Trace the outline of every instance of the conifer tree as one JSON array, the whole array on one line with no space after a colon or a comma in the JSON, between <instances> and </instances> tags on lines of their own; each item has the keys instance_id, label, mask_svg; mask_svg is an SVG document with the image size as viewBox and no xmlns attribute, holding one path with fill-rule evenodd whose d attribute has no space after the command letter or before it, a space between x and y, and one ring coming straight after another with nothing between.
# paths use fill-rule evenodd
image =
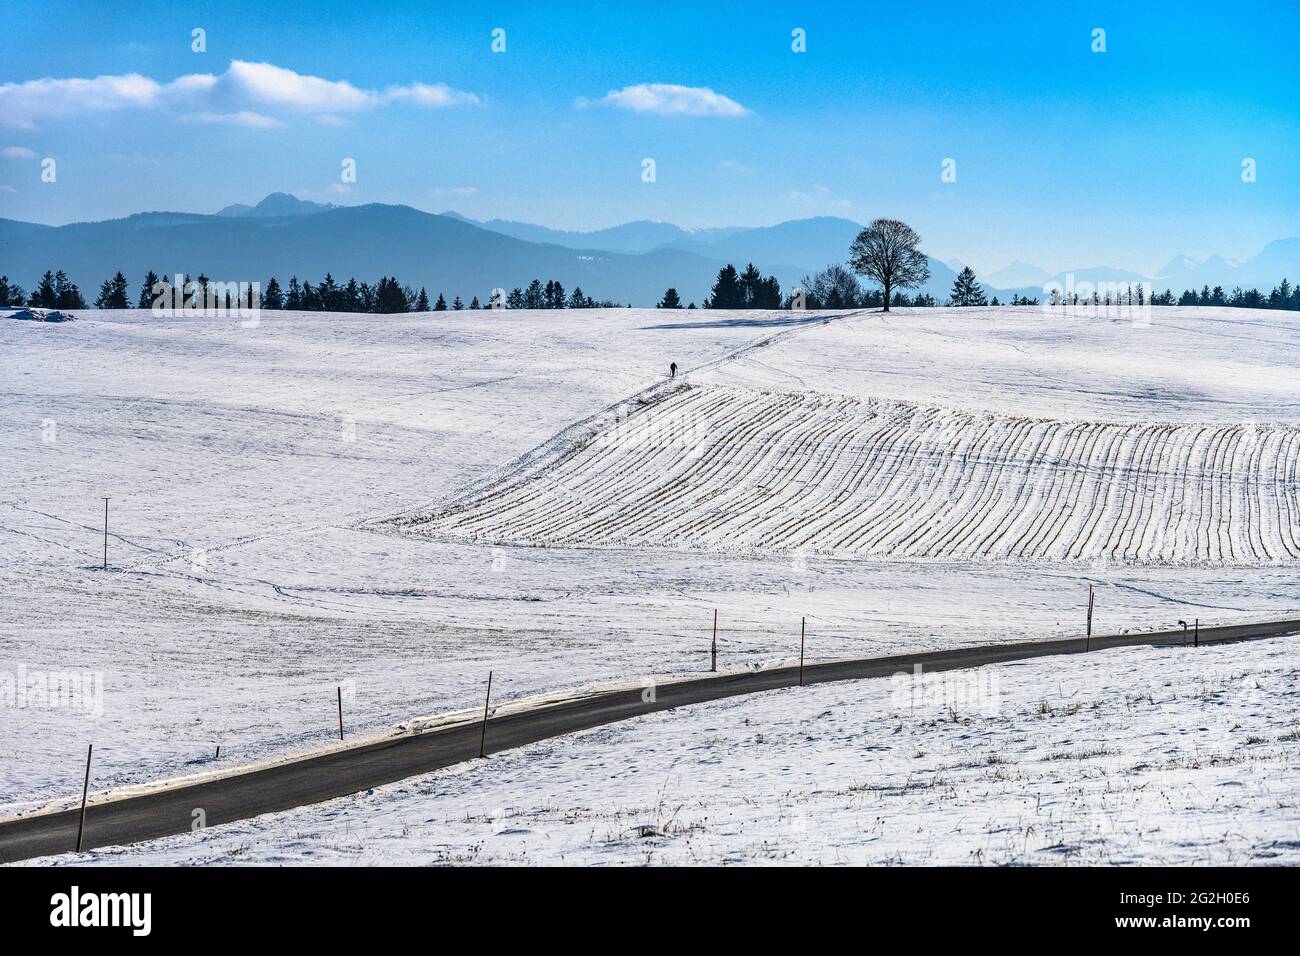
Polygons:
<instances>
[{"instance_id":1,"label":"conifer tree","mask_svg":"<svg viewBox=\"0 0 1300 956\"><path fill-rule=\"evenodd\" d=\"M524 308L531 309L541 309L546 307L545 293L539 279L533 279L524 292Z\"/></svg>"},{"instance_id":2,"label":"conifer tree","mask_svg":"<svg viewBox=\"0 0 1300 956\"><path fill-rule=\"evenodd\" d=\"M103 283L95 302L96 308L105 309L129 309L130 305L128 296L129 284L123 273L119 270L114 276Z\"/></svg>"},{"instance_id":3,"label":"conifer tree","mask_svg":"<svg viewBox=\"0 0 1300 956\"><path fill-rule=\"evenodd\" d=\"M662 299L657 303L656 308L667 309L678 309L682 308L682 304L676 289L670 287L666 291Z\"/></svg>"},{"instance_id":4,"label":"conifer tree","mask_svg":"<svg viewBox=\"0 0 1300 956\"><path fill-rule=\"evenodd\" d=\"M341 289L330 273L328 271L316 291L319 302L320 311L340 311L341 297Z\"/></svg>"},{"instance_id":5,"label":"conifer tree","mask_svg":"<svg viewBox=\"0 0 1300 956\"><path fill-rule=\"evenodd\" d=\"M951 294L952 304L956 306L982 306L988 304L982 287L976 280L976 276L971 268L967 265L957 277L954 282Z\"/></svg>"},{"instance_id":6,"label":"conifer tree","mask_svg":"<svg viewBox=\"0 0 1300 956\"><path fill-rule=\"evenodd\" d=\"M308 281L304 281L301 294L301 308L305 311L322 311L322 302L318 290Z\"/></svg>"},{"instance_id":7,"label":"conifer tree","mask_svg":"<svg viewBox=\"0 0 1300 956\"><path fill-rule=\"evenodd\" d=\"M16 283L10 282L7 276L0 276L0 307L20 306L24 304L25 298L25 291Z\"/></svg>"},{"instance_id":8,"label":"conifer tree","mask_svg":"<svg viewBox=\"0 0 1300 956\"><path fill-rule=\"evenodd\" d=\"M413 300L406 288L394 277L381 277L376 287L375 300L375 311L384 314L391 314L410 311Z\"/></svg>"},{"instance_id":9,"label":"conifer tree","mask_svg":"<svg viewBox=\"0 0 1300 956\"><path fill-rule=\"evenodd\" d=\"M70 281L63 271L59 270L55 273L53 286L54 294L54 308L63 310L76 308L83 309L87 307L84 299L78 287Z\"/></svg>"},{"instance_id":10,"label":"conifer tree","mask_svg":"<svg viewBox=\"0 0 1300 956\"><path fill-rule=\"evenodd\" d=\"M40 308L55 308L57 299L53 273L47 270L41 278L36 288L32 293L28 304Z\"/></svg>"},{"instance_id":11,"label":"conifer tree","mask_svg":"<svg viewBox=\"0 0 1300 956\"><path fill-rule=\"evenodd\" d=\"M762 286L764 281L763 276L751 261L739 278L740 294L743 303L743 307L756 308L760 307L757 302L763 297Z\"/></svg>"},{"instance_id":12,"label":"conifer tree","mask_svg":"<svg viewBox=\"0 0 1300 956\"><path fill-rule=\"evenodd\" d=\"M141 287L136 308L141 309L151 309L156 297L154 289L160 281L159 277L154 271L150 270L147 274Z\"/></svg>"},{"instance_id":13,"label":"conifer tree","mask_svg":"<svg viewBox=\"0 0 1300 956\"><path fill-rule=\"evenodd\" d=\"M340 310L354 313L362 311L360 289L354 277L350 277L348 283L340 291Z\"/></svg>"},{"instance_id":14,"label":"conifer tree","mask_svg":"<svg viewBox=\"0 0 1300 956\"><path fill-rule=\"evenodd\" d=\"M744 300L737 271L733 265L727 263L719 272L709 298L705 299L705 308L716 309L732 309L743 308Z\"/></svg>"},{"instance_id":15,"label":"conifer tree","mask_svg":"<svg viewBox=\"0 0 1300 956\"><path fill-rule=\"evenodd\" d=\"M262 293L262 298L261 302L262 308L274 311L284 309L284 298L283 293L275 277L271 277Z\"/></svg>"}]
</instances>

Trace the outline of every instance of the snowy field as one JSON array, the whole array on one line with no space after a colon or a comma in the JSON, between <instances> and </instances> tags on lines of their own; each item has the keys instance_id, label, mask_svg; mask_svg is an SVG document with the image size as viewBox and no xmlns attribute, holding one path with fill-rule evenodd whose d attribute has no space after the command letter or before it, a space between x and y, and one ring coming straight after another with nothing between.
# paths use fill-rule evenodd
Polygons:
<instances>
[{"instance_id":1,"label":"snowy field","mask_svg":"<svg viewBox=\"0 0 1300 956\"><path fill-rule=\"evenodd\" d=\"M841 683L778 691L656 714L521 749L320 805L137 846L38 861L99 864L593 864L1137 864L1300 865L1300 668L1295 637L1240 645L1116 650L924 677Z\"/></svg>"},{"instance_id":2,"label":"snowy field","mask_svg":"<svg viewBox=\"0 0 1300 956\"><path fill-rule=\"evenodd\" d=\"M843 557L858 556L1167 563L1293 564L1300 555L1300 426L1127 424L1025 419L802 393L759 393L740 389L682 386L610 426L586 444L426 521L413 520L426 531L490 542L646 547L683 546L749 551L801 551Z\"/></svg>"},{"instance_id":3,"label":"snowy field","mask_svg":"<svg viewBox=\"0 0 1300 956\"><path fill-rule=\"evenodd\" d=\"M797 655L799 618L807 616L811 659L1081 633L1088 585L1097 587L1097 630L1172 628L1180 617L1212 624L1300 615L1295 532L1300 315L1223 309L1154 309L1151 324L1057 318L1032 308L827 315L651 311L445 313L394 317L276 313L249 329L234 321L86 311L63 325L0 320L0 463L0 705L6 679L83 677L94 691L72 706L0 706L0 812L19 812L78 792L86 743L95 742L97 790L209 769L216 745L231 765L323 745L336 734L335 689L343 686L349 735L383 733L412 716L473 706L491 668L503 699L586 684L705 670L713 608L719 609L721 666L748 667ZM762 447L740 440L720 449L712 488L692 483L688 452L655 525L644 495L666 490L655 456L681 451L680 429L666 441L635 438L638 413L698 396L772 446L759 460L723 459ZM854 418L886 407L912 424L883 434L860 499L834 501L839 479L856 461ZM1091 501L1092 533L1025 539L1019 516L1074 514L1054 501ZM493 491L537 479L547 488L510 499L497 527L451 526ZM983 484L983 505L936 500L965 468ZM892 525L839 543L865 502L894 516ZM739 701L645 721L684 730L698 712L723 720ZM973 458L961 450L963 421L983 422L985 443ZM103 496L110 496L109 571L101 570ZM817 529L788 521L815 503L829 517ZM638 465L612 472L587 460L595 452ZM751 426L766 407L790 429ZM944 516L911 510L925 499L949 510ZM613 494L617 535L601 531ZM814 692L867 701L848 686ZM510 859L509 847L484 847L485 859ZM534 758L540 788L552 771ZM676 742L703 747L706 734Z\"/></svg>"}]
</instances>

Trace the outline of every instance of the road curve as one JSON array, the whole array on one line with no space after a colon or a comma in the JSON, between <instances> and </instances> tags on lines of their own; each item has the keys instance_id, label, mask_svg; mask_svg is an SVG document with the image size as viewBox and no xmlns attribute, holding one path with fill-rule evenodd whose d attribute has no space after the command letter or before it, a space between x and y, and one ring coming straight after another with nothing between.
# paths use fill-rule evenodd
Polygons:
<instances>
[{"instance_id":1,"label":"road curve","mask_svg":"<svg viewBox=\"0 0 1300 956\"><path fill-rule=\"evenodd\" d=\"M216 778L102 802L88 806L83 844L87 848L134 843L190 831L195 808L203 808L208 827L341 797L478 757L482 724L469 722L367 743ZM486 751L497 752L657 711L735 696L794 686L799 680L798 666L674 681L657 685L654 701L645 701L639 688L608 691L491 718L486 731ZM1040 657L1085 652L1085 638L989 645L806 665L804 683L886 677L921 665L924 671L943 671ZM27 815L0 822L0 864L75 850L79 811L66 810ZM1300 633L1300 619L1200 629L1200 643L1208 644ZM1184 642L1183 630L1093 637L1088 646L1094 649Z\"/></svg>"}]
</instances>

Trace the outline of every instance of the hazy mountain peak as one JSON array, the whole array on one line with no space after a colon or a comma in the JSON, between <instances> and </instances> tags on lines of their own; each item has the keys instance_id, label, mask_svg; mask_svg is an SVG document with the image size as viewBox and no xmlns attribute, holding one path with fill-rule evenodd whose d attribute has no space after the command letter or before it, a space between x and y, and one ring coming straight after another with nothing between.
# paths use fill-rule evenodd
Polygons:
<instances>
[{"instance_id":1,"label":"hazy mountain peak","mask_svg":"<svg viewBox=\"0 0 1300 956\"><path fill-rule=\"evenodd\" d=\"M1216 268L1223 269L1234 269L1243 263L1241 259L1226 259L1222 256L1217 254L1211 256L1201 264L1201 268L1212 269Z\"/></svg>"},{"instance_id":2,"label":"hazy mountain peak","mask_svg":"<svg viewBox=\"0 0 1300 956\"><path fill-rule=\"evenodd\" d=\"M1014 260L1005 267L986 276L985 280L994 287L1013 288L1041 286L1052 278L1050 273L1038 266L1019 260Z\"/></svg>"},{"instance_id":3,"label":"hazy mountain peak","mask_svg":"<svg viewBox=\"0 0 1300 956\"><path fill-rule=\"evenodd\" d=\"M268 217L305 215L337 208L334 204L320 203L299 199L291 194L282 192L274 192L269 194L254 206L236 203L223 208L215 215L229 217Z\"/></svg>"},{"instance_id":4,"label":"hazy mountain peak","mask_svg":"<svg viewBox=\"0 0 1300 956\"><path fill-rule=\"evenodd\" d=\"M1300 249L1300 237L1289 237L1270 241L1259 254L1271 253L1286 252L1293 253Z\"/></svg>"}]
</instances>

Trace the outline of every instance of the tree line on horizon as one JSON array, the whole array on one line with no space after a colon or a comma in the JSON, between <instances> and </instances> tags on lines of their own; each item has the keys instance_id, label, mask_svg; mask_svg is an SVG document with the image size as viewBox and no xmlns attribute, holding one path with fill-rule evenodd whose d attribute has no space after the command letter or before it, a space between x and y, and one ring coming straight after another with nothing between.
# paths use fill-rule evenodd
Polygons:
<instances>
[{"instance_id":1,"label":"tree line on horizon","mask_svg":"<svg viewBox=\"0 0 1300 956\"><path fill-rule=\"evenodd\" d=\"M475 295L467 306L458 295L449 303L441 292L431 305L426 289L401 283L395 276L384 276L372 284L351 279L341 284L328 272L318 285L292 277L283 289L275 276L269 279L257 303L241 303L228 291L218 305L230 307L256 304L267 310L379 313L474 310L491 308L491 297L483 304ZM19 284L10 281L7 275L0 276L0 307L26 306L55 309L85 309L89 307L79 288L61 271L47 271L36 288L29 296ZM620 304L607 300L595 300L576 287L569 293L559 281L533 279L526 288L516 288L502 296L502 307L516 309L572 309L617 308ZM111 278L104 281L93 305L100 309L150 309L159 297L159 286L171 290L170 280L149 270L132 302L128 280L120 270ZM201 302L208 302L211 280L203 273L193 279L187 274L181 275L184 288Z\"/></svg>"},{"instance_id":2,"label":"tree line on horizon","mask_svg":"<svg viewBox=\"0 0 1300 956\"><path fill-rule=\"evenodd\" d=\"M809 309L931 307L939 305L931 294L903 292L928 280L929 268L915 231L897 220L876 220L853 240L847 265L836 262L811 275L803 275L800 287L784 297L777 277L764 275L751 261L742 272L729 263L721 268L702 306L707 309L768 310L799 308ZM374 284L354 280L340 283L329 272L317 285L292 275L285 289L271 276L257 302L239 302L228 289L219 305L229 308L259 305L264 310L309 311L387 314L491 309L494 305L510 309L585 309L621 307L617 302L593 299L576 286L570 293L558 280L533 279L525 288L515 287L497 303L474 296L467 306L458 294L449 304L441 291L431 305L426 289L401 283L395 276L383 276ZM1177 299L1171 289L1149 295L1143 285L1131 284L1124 291L1086 296L1053 294L1047 302L1052 305L1104 304L1206 306L1300 310L1300 289L1284 279L1268 293L1236 287L1229 293L1221 286L1185 290ZM63 271L46 271L30 296L19 285L0 274L0 307L33 307L64 310L89 308L82 293ZM957 276L945 306L1002 306L996 295L989 299L969 265ZM132 309L129 282L120 270L102 283L93 306L102 309ZM160 287L171 289L168 280L149 270L135 298L134 309L152 309ZM209 303L210 280L202 273L194 281L182 274L184 289ZM655 307L663 309L696 309L694 301L684 306L676 288L668 288ZM1040 300L1015 293L1009 305L1038 305ZM859 275L878 283L882 288L864 287Z\"/></svg>"},{"instance_id":3,"label":"tree line on horizon","mask_svg":"<svg viewBox=\"0 0 1300 956\"><path fill-rule=\"evenodd\" d=\"M1054 293L1048 300L1051 305L1139 305L1166 306L1210 306L1263 309L1300 310L1300 287L1295 287L1285 278L1266 295L1253 288L1247 289L1236 287L1229 293L1217 284L1212 290L1207 284L1199 291L1188 289L1176 298L1172 290L1167 288L1162 292L1148 291L1144 283L1115 283L1103 293L1095 290L1089 295ZM956 277L948 306L996 306L1001 304L996 296L988 300L972 269L968 266ZM1022 298L1016 293L1009 305L1038 305L1038 298Z\"/></svg>"},{"instance_id":4,"label":"tree line on horizon","mask_svg":"<svg viewBox=\"0 0 1300 956\"><path fill-rule=\"evenodd\" d=\"M799 290L803 293L803 308L808 309L880 307L884 304L882 290L864 289L856 276L840 264L833 264L812 276L804 276L798 289L782 297L779 280L774 276L763 276L753 263L749 263L743 273L729 263L721 268L703 307L709 309L763 309L774 310L798 308L797 297ZM935 304L933 297L922 293L910 297L896 290L890 297L893 306L931 306ZM676 288L668 288L656 308L683 308ZM695 309L693 301L685 309Z\"/></svg>"}]
</instances>

